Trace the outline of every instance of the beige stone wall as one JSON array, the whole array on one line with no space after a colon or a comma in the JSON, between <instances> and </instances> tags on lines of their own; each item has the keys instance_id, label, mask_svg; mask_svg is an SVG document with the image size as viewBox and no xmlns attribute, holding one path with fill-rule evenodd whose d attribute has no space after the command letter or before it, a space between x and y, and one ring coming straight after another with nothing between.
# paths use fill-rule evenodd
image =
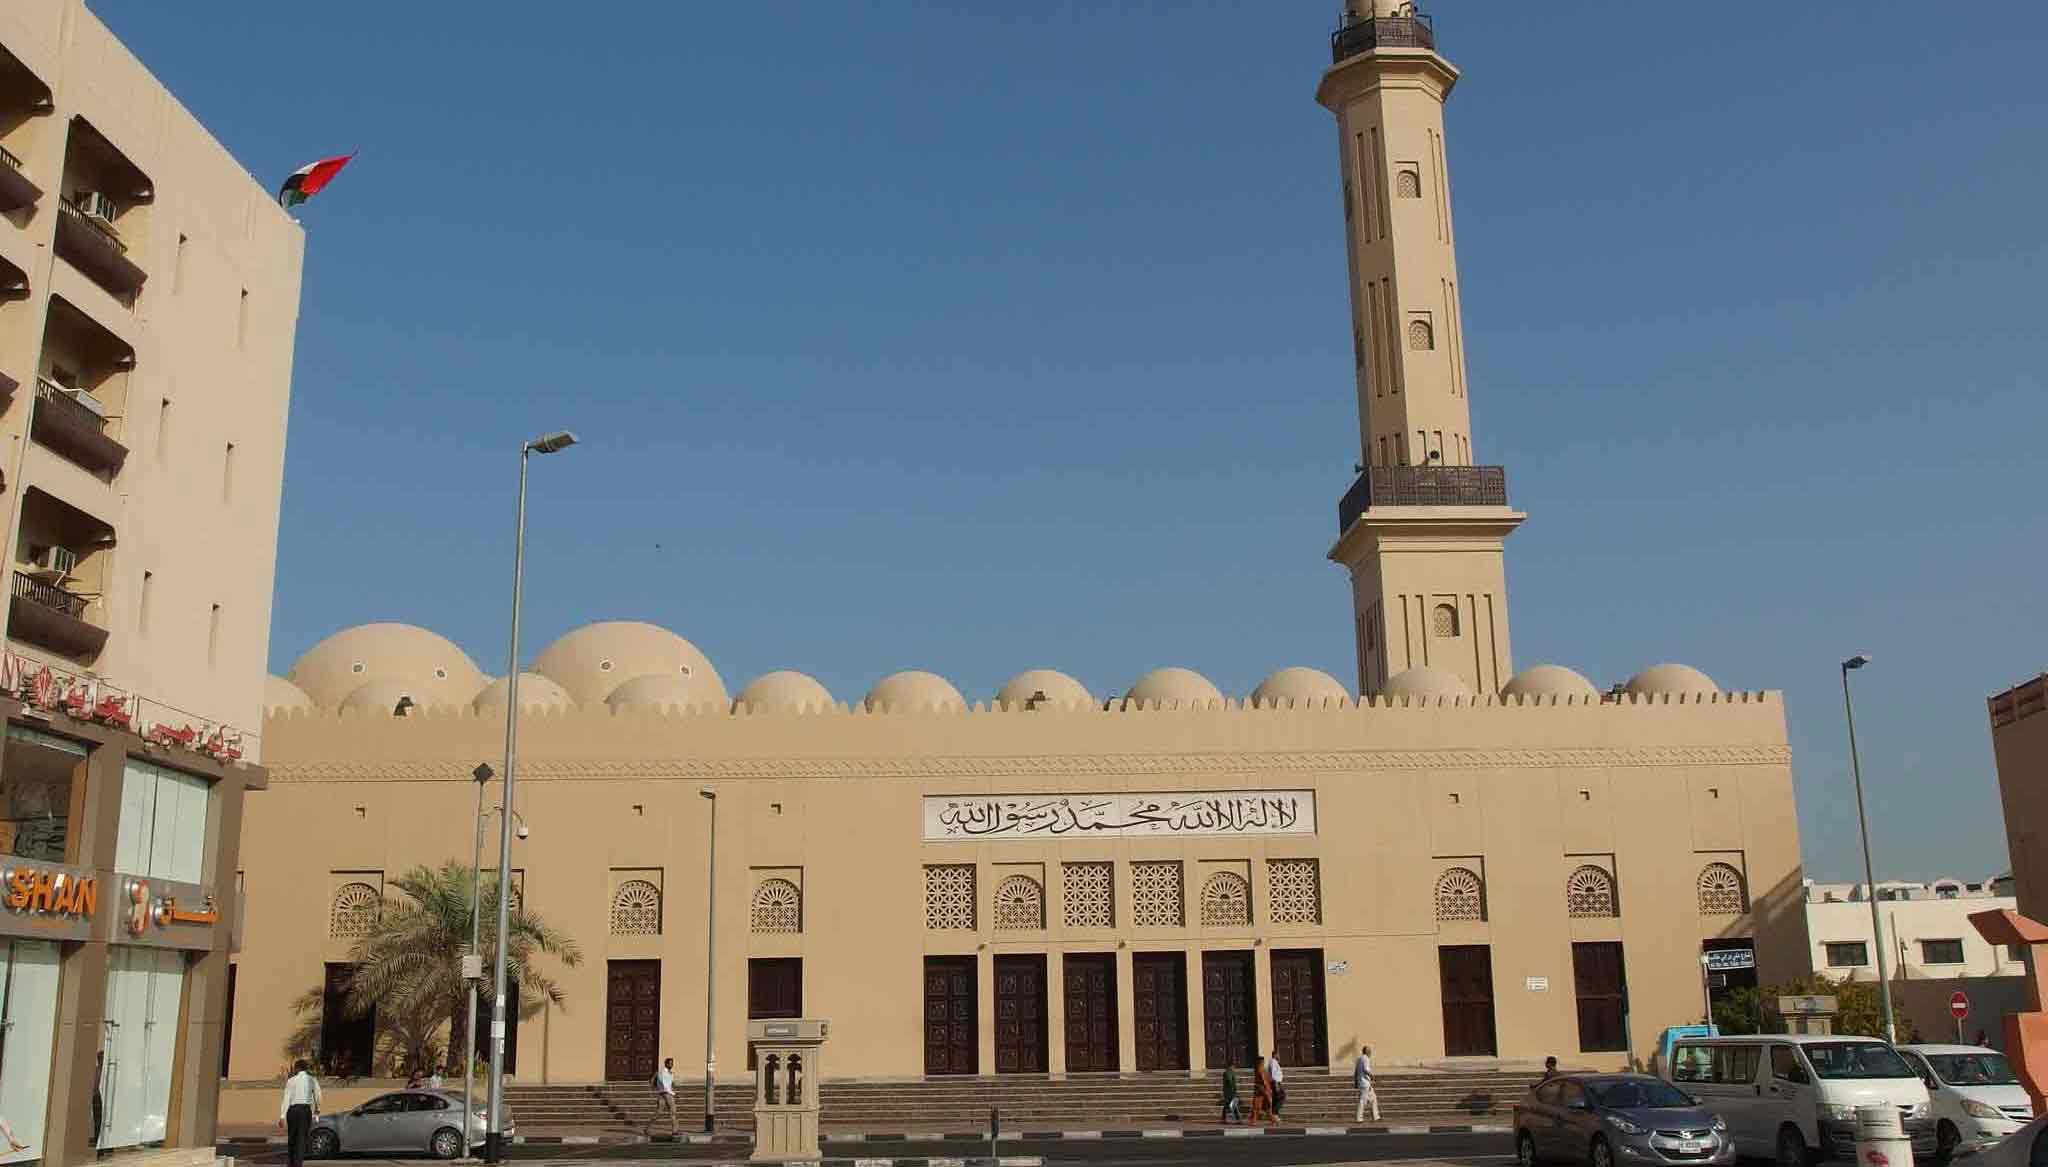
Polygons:
<instances>
[{"instance_id":1,"label":"beige stone wall","mask_svg":"<svg viewBox=\"0 0 2048 1167\"><path fill-rule=\"evenodd\" d=\"M1991 697L1992 740L2019 912L2037 920L2048 919L2048 674Z\"/></svg>"},{"instance_id":2,"label":"beige stone wall","mask_svg":"<svg viewBox=\"0 0 2048 1167\"><path fill-rule=\"evenodd\" d=\"M1755 933L1766 979L1797 972L1806 961L1797 839L1781 701L1766 693L1583 704L1453 703L1392 707L774 715L617 715L583 709L525 719L517 804L534 832L515 851L528 906L578 939L586 963L561 975L568 1005L524 1024L520 1076L578 1082L602 1077L605 960L657 956L663 961L661 1050L693 1068L704 1025L705 786L718 791L718 1061L728 1074L743 1066L747 956L801 955L806 1013L833 1020L832 1076L915 1076L923 1071L921 958L930 953L980 957L983 1073L993 1071L989 956L1010 952L1115 952L1125 1069L1131 1068L1131 952L1245 949L1258 953L1260 1048L1271 1048L1270 951L1314 947L1349 970L1327 977L1329 1057L1343 1062L1363 1039L1393 1064L1443 1056L1436 955L1439 943L1491 944L1502 1056L1576 1055L1571 941L1616 939L1625 943L1635 1052L1647 1054L1662 1026L1698 1020L1702 939ZM476 791L467 774L480 761L500 762L502 722L447 710L396 719L296 712L268 722L272 788L250 804L245 834L249 944L241 959L231 1076L262 1079L279 1071L289 1002L347 949L326 934L335 872L385 872L469 855ZM937 794L1153 792L1313 789L1320 827L1314 836L924 843L920 798ZM1235 863L1252 876L1251 928L1141 928L1131 925L1131 862L1181 859L1192 922L1204 863ZM1115 863L1116 927L1070 930L1060 918L1060 863ZM974 863L980 882L976 931L927 929L923 869L927 863ZM607 906L620 869L658 870L665 901L659 939L609 937ZM1320 863L1322 924L1270 924L1265 861L1309 857ZM1048 924L1043 932L995 931L988 902L1007 865L1044 865ZM805 907L800 936L751 934L746 906L759 877L800 871ZM1485 923L1438 924L1432 886L1452 863L1484 870L1491 909ZM1568 920L1563 883L1576 866L1606 864L1620 882L1619 919ZM1747 916L1701 916L1694 886L1704 863L1721 859L1745 871L1755 907ZM1190 1051L1202 1067L1199 963L1190 966ZM1052 1069L1064 1069L1058 989L1049 994ZM1618 1065L1620 1054L1573 1059Z\"/></svg>"}]
</instances>

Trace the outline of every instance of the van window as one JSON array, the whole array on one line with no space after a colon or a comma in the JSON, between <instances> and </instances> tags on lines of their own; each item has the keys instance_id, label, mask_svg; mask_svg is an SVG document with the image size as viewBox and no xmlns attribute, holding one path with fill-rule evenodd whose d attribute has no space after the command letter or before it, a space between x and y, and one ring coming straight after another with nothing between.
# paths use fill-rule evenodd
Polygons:
<instances>
[{"instance_id":1,"label":"van window","mask_svg":"<svg viewBox=\"0 0 2048 1167\"><path fill-rule=\"evenodd\" d=\"M1760 1057L1760 1048L1754 1045L1680 1045L1674 1049L1672 1080L1682 1082L1747 1085L1753 1082Z\"/></svg>"},{"instance_id":2,"label":"van window","mask_svg":"<svg viewBox=\"0 0 2048 1167\"><path fill-rule=\"evenodd\" d=\"M2015 1085L2019 1082L2004 1054L1990 1052L1970 1054L1929 1055L1926 1059L1943 1082L1958 1086Z\"/></svg>"},{"instance_id":3,"label":"van window","mask_svg":"<svg viewBox=\"0 0 2048 1167\"><path fill-rule=\"evenodd\" d=\"M1683 1082L1713 1082L1713 1051L1711 1047L1688 1045L1680 1045L1673 1052L1673 1080Z\"/></svg>"},{"instance_id":4,"label":"van window","mask_svg":"<svg viewBox=\"0 0 2048 1167\"><path fill-rule=\"evenodd\" d=\"M1889 1079L1918 1077L1901 1056L1889 1046L1878 1042L1820 1042L1805 1045L1805 1052L1816 1073L1823 1079Z\"/></svg>"},{"instance_id":5,"label":"van window","mask_svg":"<svg viewBox=\"0 0 2048 1167\"><path fill-rule=\"evenodd\" d=\"M1797 1083L1806 1083L1811 1080L1805 1068L1800 1064L1793 1048L1788 1045L1773 1045L1771 1051L1772 1076L1778 1080Z\"/></svg>"},{"instance_id":6,"label":"van window","mask_svg":"<svg viewBox=\"0 0 2048 1167\"><path fill-rule=\"evenodd\" d=\"M1717 1071L1716 1082L1746 1086L1754 1082L1761 1057L1761 1047L1753 1045L1719 1047L1716 1067Z\"/></svg>"}]
</instances>

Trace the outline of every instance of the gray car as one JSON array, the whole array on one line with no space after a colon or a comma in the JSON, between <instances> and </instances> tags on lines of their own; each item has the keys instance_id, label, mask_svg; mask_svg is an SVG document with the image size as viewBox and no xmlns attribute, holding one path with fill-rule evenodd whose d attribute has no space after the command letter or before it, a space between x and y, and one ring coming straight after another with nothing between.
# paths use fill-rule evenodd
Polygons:
<instances>
[{"instance_id":1,"label":"gray car","mask_svg":"<svg viewBox=\"0 0 2048 1167\"><path fill-rule=\"evenodd\" d=\"M357 1152L425 1152L443 1159L459 1158L463 1149L461 1126L463 1099L461 1093L434 1089L406 1089L378 1096L351 1110L322 1115L311 1128L308 1150L312 1156L322 1158ZM470 1136L473 1144L481 1145L485 1136L485 1114L480 1108L471 1115ZM515 1132L511 1116L507 1110L502 1115L504 1133L509 1137Z\"/></svg>"},{"instance_id":2,"label":"gray car","mask_svg":"<svg viewBox=\"0 0 2048 1167\"><path fill-rule=\"evenodd\" d=\"M1733 1165L1736 1149L1723 1119L1699 1106L1698 1101L1659 1078L1633 1074L1573 1074L1553 1077L1538 1084L1513 1108L1514 1134L1519 1164L1528 1167L1545 1160L1590 1164L1594 1167L1641 1164Z\"/></svg>"}]
</instances>

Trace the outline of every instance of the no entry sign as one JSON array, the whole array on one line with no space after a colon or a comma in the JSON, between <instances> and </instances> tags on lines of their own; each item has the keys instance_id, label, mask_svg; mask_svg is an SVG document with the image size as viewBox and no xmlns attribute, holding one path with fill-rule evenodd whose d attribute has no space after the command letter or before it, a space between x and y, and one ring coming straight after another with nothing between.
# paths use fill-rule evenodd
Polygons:
<instances>
[{"instance_id":1,"label":"no entry sign","mask_svg":"<svg viewBox=\"0 0 2048 1167\"><path fill-rule=\"evenodd\" d=\"M1970 1004L1965 992L1957 991L1951 995L1949 1006L1952 1016L1959 1022L1967 1018L1970 1012Z\"/></svg>"}]
</instances>

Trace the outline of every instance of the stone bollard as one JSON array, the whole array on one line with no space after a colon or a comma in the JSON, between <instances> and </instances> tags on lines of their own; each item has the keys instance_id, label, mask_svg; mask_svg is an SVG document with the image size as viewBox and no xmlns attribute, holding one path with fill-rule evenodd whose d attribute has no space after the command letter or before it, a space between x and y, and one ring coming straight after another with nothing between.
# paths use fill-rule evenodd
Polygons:
<instances>
[{"instance_id":1,"label":"stone bollard","mask_svg":"<svg viewBox=\"0 0 2048 1167\"><path fill-rule=\"evenodd\" d=\"M1911 1141L1906 1135L1898 1108L1891 1104L1870 1104L1856 1107L1855 1146L1858 1167L1913 1167L1914 1160Z\"/></svg>"}]
</instances>

